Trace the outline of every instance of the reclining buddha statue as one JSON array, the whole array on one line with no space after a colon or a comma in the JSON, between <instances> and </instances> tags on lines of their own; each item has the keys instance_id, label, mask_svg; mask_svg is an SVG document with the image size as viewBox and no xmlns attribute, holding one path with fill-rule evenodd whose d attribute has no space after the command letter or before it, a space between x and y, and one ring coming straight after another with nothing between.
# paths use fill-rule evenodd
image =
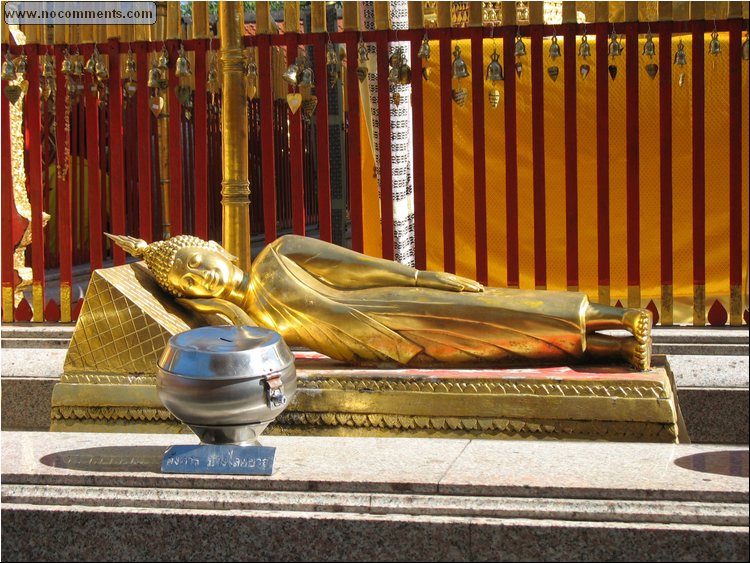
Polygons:
<instances>
[{"instance_id":1,"label":"reclining buddha statue","mask_svg":"<svg viewBox=\"0 0 750 563\"><path fill-rule=\"evenodd\" d=\"M153 243L126 236L107 235L133 256L142 256L160 286L186 306L202 313L220 313L236 324L255 324L279 332L290 346L302 346L348 363L384 367L490 366L497 367L627 362L638 370L650 369L652 313L644 309L622 309L590 303L584 293L482 287L479 283L444 272L423 271L391 261L371 257L316 239L291 235L282 236L264 248L246 273L235 264L236 259L218 244L185 234ZM626 329L628 336L616 336L599 331Z\"/></svg>"}]
</instances>

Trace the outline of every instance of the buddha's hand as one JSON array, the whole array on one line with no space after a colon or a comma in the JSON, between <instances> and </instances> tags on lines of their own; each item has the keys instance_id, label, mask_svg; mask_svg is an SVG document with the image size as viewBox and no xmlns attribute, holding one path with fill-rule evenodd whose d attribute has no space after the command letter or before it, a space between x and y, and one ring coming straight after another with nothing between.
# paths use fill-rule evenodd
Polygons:
<instances>
[{"instance_id":1,"label":"buddha's hand","mask_svg":"<svg viewBox=\"0 0 750 563\"><path fill-rule=\"evenodd\" d=\"M484 287L476 281L465 278L444 272L426 271L418 271L416 278L416 286L441 290L459 292L480 292L484 290Z\"/></svg>"}]
</instances>

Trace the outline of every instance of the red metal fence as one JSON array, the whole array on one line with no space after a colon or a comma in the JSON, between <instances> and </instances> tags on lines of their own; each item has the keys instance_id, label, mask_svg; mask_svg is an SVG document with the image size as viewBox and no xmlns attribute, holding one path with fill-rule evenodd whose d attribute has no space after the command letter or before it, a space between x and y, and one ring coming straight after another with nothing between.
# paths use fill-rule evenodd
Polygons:
<instances>
[{"instance_id":1,"label":"red metal fence","mask_svg":"<svg viewBox=\"0 0 750 563\"><path fill-rule=\"evenodd\" d=\"M43 112L39 91L40 57L53 52L58 70L64 58L63 46L3 46L3 53L27 54L29 87L25 102L26 161L33 241L29 253L33 276L33 308L23 303L12 311L4 311L3 320L74 321L78 307L62 294L62 303L45 303L45 269L59 268L61 285L71 287L73 264L88 263L93 270L111 256L115 265L125 263L122 251L110 247L101 233L106 230L152 240L163 236L157 126L146 85L151 54L161 50L164 42L120 43L114 39L96 47L109 56L109 97L104 107L90 89L91 77L87 73L83 101L72 108L70 131L66 130L64 95L55 96L54 112ZM407 30L245 36L246 47L257 47L258 97L249 103L252 230L269 242L285 229L303 235L310 224L318 227L320 239L331 240L331 207L325 50L328 40L346 46L346 145L349 211L352 247L361 251L364 246L360 117L357 42L376 43L379 53L386 52L388 41L410 42L413 66L426 30ZM429 38L439 43L441 107L442 195L444 266L448 272L456 270L455 182L453 164L451 41L471 40L475 269L478 280L488 281L488 181L486 170L483 40L496 37L502 44L507 75L504 85L505 217L507 273L504 286L519 287L519 180L513 46L519 32L530 42L531 57L541 57L542 40L556 32L570 45L587 30L583 25L565 24L558 26L429 29ZM205 237L220 237L221 144L219 103L212 104L205 90L207 39L165 42L169 54L169 234L189 232ZM653 29L665 46L674 33L692 31L692 106L694 285L706 286L705 178L703 65L705 22L623 23L625 39L637 45L638 37ZM608 161L607 47L610 24L600 22L587 31L596 38L596 112L598 116L596 174L598 248L599 284L610 284L610 195ZM638 51L629 48L625 57L627 100L627 203L622 212L627 218L627 285L637 287L641 283L639 230L638 73ZM317 82L317 109L310 123L272 96L272 47L295 52L299 46L310 46ZM534 279L537 287L547 287L545 207L545 151L542 65L535 65L531 76L533 157ZM565 82L565 196L568 287L579 286L579 217L575 79ZM728 131L730 198L726 203L729 238L728 286L742 287L744 270L742 205L743 193L742 128L734 118ZM425 135L421 78L412 82L416 266L427 266ZM673 285L672 114L664 110L659 121L661 210L661 284ZM393 257L393 226L390 158L389 95L379 96L380 129L382 257ZM180 45L194 54L195 88L190 119L177 109L175 62ZM3 129L3 241L13 240L10 197L8 99L2 95ZM729 33L730 77L742 74L740 46L746 20L716 21L716 30ZM131 100L123 99L120 58L132 46L137 62L137 92ZM673 86L671 50L664 48L659 53L661 104L668 107ZM741 80L732 79L729 85L729 111L743 117ZM3 289L16 287L10 246L3 242ZM714 324L741 324L748 317L740 295L739 317L735 306ZM69 175L50 175L50 164L62 165L60 147L70 145ZM378 88L388 92L387 58L378 56ZM564 51L563 72L577 75L576 50ZM44 232L42 210L55 216L56 232ZM67 47L90 57L93 44ZM65 92L64 76L57 72L57 92Z\"/></svg>"}]
</instances>

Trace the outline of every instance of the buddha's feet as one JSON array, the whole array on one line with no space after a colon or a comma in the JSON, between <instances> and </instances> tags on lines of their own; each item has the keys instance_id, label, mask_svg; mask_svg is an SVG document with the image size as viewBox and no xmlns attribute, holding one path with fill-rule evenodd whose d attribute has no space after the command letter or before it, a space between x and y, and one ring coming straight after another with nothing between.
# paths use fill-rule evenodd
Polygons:
<instances>
[{"instance_id":1,"label":"buddha's feet","mask_svg":"<svg viewBox=\"0 0 750 563\"><path fill-rule=\"evenodd\" d=\"M625 329L632 333L635 339L639 344L643 345L648 343L650 348L652 323L652 313L646 309L629 309L625 311L622 321Z\"/></svg>"},{"instance_id":2,"label":"buddha's feet","mask_svg":"<svg viewBox=\"0 0 750 563\"><path fill-rule=\"evenodd\" d=\"M651 360L652 340L649 336L645 342L640 342L635 338L628 338L622 348L625 359L636 369L640 371L646 371L650 369L651 365Z\"/></svg>"}]
</instances>

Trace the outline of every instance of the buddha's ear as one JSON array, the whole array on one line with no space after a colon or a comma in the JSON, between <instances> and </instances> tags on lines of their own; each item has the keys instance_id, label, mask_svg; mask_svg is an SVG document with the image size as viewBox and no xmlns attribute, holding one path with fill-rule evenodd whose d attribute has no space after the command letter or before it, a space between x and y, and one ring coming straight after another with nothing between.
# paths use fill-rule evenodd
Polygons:
<instances>
[{"instance_id":1,"label":"buddha's ear","mask_svg":"<svg viewBox=\"0 0 750 563\"><path fill-rule=\"evenodd\" d=\"M218 252L231 261L232 263L237 264L239 260L238 258L230 253L223 247L218 243L210 239L208 242L210 248Z\"/></svg>"}]
</instances>

